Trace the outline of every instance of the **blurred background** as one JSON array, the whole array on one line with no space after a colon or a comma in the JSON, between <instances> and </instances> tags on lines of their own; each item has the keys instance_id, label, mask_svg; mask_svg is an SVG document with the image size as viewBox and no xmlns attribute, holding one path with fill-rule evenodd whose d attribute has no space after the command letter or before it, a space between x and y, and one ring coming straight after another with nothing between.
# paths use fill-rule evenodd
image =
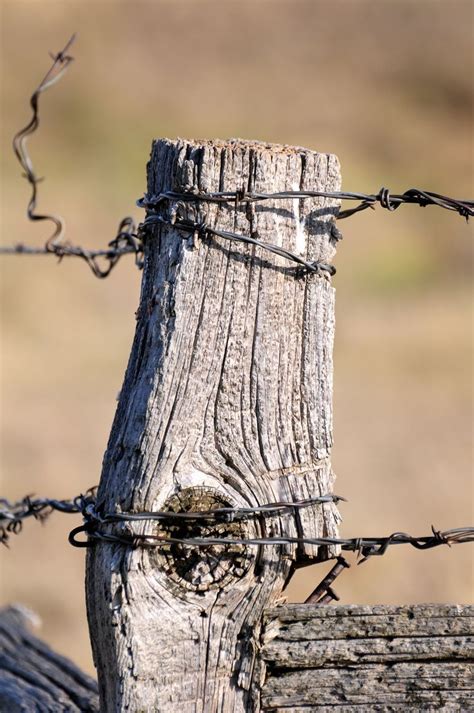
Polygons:
<instances>
[{"instance_id":1,"label":"blurred background","mask_svg":"<svg viewBox=\"0 0 474 713\"><path fill-rule=\"evenodd\" d=\"M67 239L88 247L101 247L114 237L120 219L128 214L142 218L134 202L145 190L145 168L153 137L237 137L300 145L340 156L344 190L375 192L384 184L397 193L414 186L465 199L472 196L472 3L468 0L325 0L175 0L151 2L2 0L2 243L43 244L50 226L28 223L24 214L30 191L10 148L11 136L30 119L29 96L51 63L47 51L59 51L73 32L79 33L72 52L76 59L64 79L41 98L41 128L28 144L38 174L48 178L40 187L39 210L58 212L67 218ZM345 235L336 256L337 320L335 355L335 444L333 462L338 478L335 491L350 500L341 506L343 536L382 535L397 531L428 535L432 523L440 530L472 522L472 230L461 217L440 209L403 206L396 212L368 211L339 224ZM96 484L133 336L141 278L131 259L124 259L106 281L96 280L82 261L1 256L2 470L1 495L12 499L32 494L66 499ZM1 603L22 602L36 611L43 620L42 637L85 669L92 672L84 603L84 552L67 545L67 534L79 519L55 513L45 525L31 521L1 554ZM472 598L472 561L470 545L423 552L395 547L384 556L344 572L336 586L343 603L469 602ZM329 568L321 565L299 573L288 593L292 601L303 601Z\"/></svg>"}]
</instances>

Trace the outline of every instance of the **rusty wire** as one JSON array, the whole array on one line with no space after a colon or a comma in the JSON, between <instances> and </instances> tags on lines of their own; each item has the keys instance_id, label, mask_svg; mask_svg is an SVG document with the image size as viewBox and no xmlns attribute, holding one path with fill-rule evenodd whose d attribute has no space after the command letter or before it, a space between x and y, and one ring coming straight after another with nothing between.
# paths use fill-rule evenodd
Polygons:
<instances>
[{"instance_id":1,"label":"rusty wire","mask_svg":"<svg viewBox=\"0 0 474 713\"><path fill-rule=\"evenodd\" d=\"M403 532L397 532L385 537L372 537L340 538L322 537L318 538L283 536L238 538L232 537L173 537L165 535L125 532L115 533L100 529L98 525L86 517L86 523L72 530L69 536L69 543L76 547L89 547L96 541L136 548L157 548L173 544L178 544L190 547L205 548L211 546L241 545L246 546L276 546L293 545L340 546L342 550L356 552L360 558L360 564L372 556L380 556L385 554L390 545L408 544L419 550L425 550L440 546L474 542L474 527L463 527L440 531L432 527L432 534L425 536L412 536ZM87 536L86 541L77 539L80 534Z\"/></svg>"},{"instance_id":2,"label":"rusty wire","mask_svg":"<svg viewBox=\"0 0 474 713\"><path fill-rule=\"evenodd\" d=\"M42 521L54 510L65 513L82 514L85 524L73 529L69 536L69 542L76 547L89 547L98 541L135 548L158 548L174 544L200 548L235 545L250 546L277 546L306 544L321 546L340 546L342 550L357 552L362 562L375 555L382 556L392 545L407 544L422 551L439 546L474 542L474 527L464 527L440 531L432 527L431 535L415 537L402 532L396 532L386 537L335 538L327 537L316 538L281 536L239 538L222 536L214 537L175 537L164 534L144 534L122 529L127 523L149 521L160 521L162 525L169 526L180 524L180 528L196 526L196 521L201 521L206 525L210 523L231 523L237 520L247 520L251 518L271 517L295 514L301 509L332 502L336 503L345 499L340 496L329 494L292 502L284 501L269 503L253 507L224 507L203 511L173 511L115 512L107 513L96 507L96 488L92 488L84 495L80 495L70 500L34 499L27 497L15 503L0 498L0 542L8 545L9 535L20 533L24 520L32 517ZM115 524L122 528L117 533L110 528ZM77 539L85 534L86 540Z\"/></svg>"},{"instance_id":3,"label":"rusty wire","mask_svg":"<svg viewBox=\"0 0 474 713\"><path fill-rule=\"evenodd\" d=\"M334 208L334 219L340 220L378 204L389 211L393 211L403 204L415 204L422 207L433 205L456 212L467 219L474 215L474 199L460 200L433 192L412 188L401 194L391 194L387 188L382 188L377 193L371 194L347 192L305 191L286 191L266 194L241 190L210 193L192 193L169 191L156 195L146 195L136 203L147 210L148 214L143 224L136 226L132 218L128 217L121 221L116 235L105 249L91 250L64 241L65 223L59 215L36 213L36 205L39 179L36 175L27 148L27 139L39 127L39 96L61 78L74 58L67 53L76 38L74 34L60 52L52 56L53 64L31 97L30 102L33 114L29 123L15 135L13 142L14 151L32 188L32 192L27 208L27 215L31 221L51 221L54 226L54 231L42 247L19 244L0 247L0 254L30 255L51 254L61 259L65 257L79 257L87 263L95 276L99 278L107 277L123 255L134 254L137 267L143 267L143 242L147 225L157 222L174 226L178 230L204 238L217 237L254 245L292 261L298 265L297 275L310 273L335 275L335 266L325 263L306 260L300 256L279 246L260 241L257 233L248 236L216 229L203 222L198 223L187 220L176 221L175 215L164 215L160 209L169 202L182 204L187 202L214 203L234 203L236 210L240 203L256 203L267 200L275 201L292 199L321 198L359 201L356 207L340 211ZM333 221L330 226L330 239L335 242L343 237Z\"/></svg>"},{"instance_id":4,"label":"rusty wire","mask_svg":"<svg viewBox=\"0 0 474 713\"><path fill-rule=\"evenodd\" d=\"M144 228L158 223L170 226L196 239L206 240L214 236L233 241L251 244L298 264L297 274L314 273L318 275L325 273L333 276L337 269L331 264L318 261L309 261L297 254L282 247L260 240L256 231L249 235L245 235L213 228L204 221L197 222L178 215L186 203L209 203L226 204L237 209L242 204L259 203L263 201L298 200L309 198L326 198L338 200L355 200L361 202L354 208L338 212L333 208L334 220L329 223L329 238L334 244L343 237L334 221L342 219L369 208L374 208L377 203L389 211L395 211L402 203L416 204L422 207L433 205L456 212L467 219L474 215L474 200L458 200L440 194L413 188L401 194L390 195L389 189L383 187L375 194L317 191L286 191L274 193L261 193L244 190L205 193L201 192L187 192L165 191L155 195L146 195L137 201L138 206L147 210L147 216L143 224Z\"/></svg>"},{"instance_id":5,"label":"rusty wire","mask_svg":"<svg viewBox=\"0 0 474 713\"><path fill-rule=\"evenodd\" d=\"M76 514L85 512L86 507L95 502L97 486L89 489L84 495L80 495L74 498L61 500L41 498L34 499L31 495L26 496L19 501L12 502L4 498L0 498L0 543L7 545L11 534L18 534L22 531L24 521L31 518L43 522L55 511L71 514Z\"/></svg>"},{"instance_id":6,"label":"rusty wire","mask_svg":"<svg viewBox=\"0 0 474 713\"><path fill-rule=\"evenodd\" d=\"M298 267L297 275L299 274L314 273L320 275L326 273L332 276L336 274L336 268L331 264L318 261L310 261L306 260L299 255L279 246L260 240L256 231L250 236L235 233L216 229L211 227L204 222L197 223L197 222L180 219L167 219L159 215L148 215L143 224L144 228L157 223L171 226L177 230L184 232L186 237L192 235L194 239L198 239L205 240L214 237L220 237L230 241L240 242L254 245L295 263Z\"/></svg>"},{"instance_id":7,"label":"rusty wire","mask_svg":"<svg viewBox=\"0 0 474 713\"><path fill-rule=\"evenodd\" d=\"M23 170L23 174L31 187L31 194L27 207L27 216L32 221L48 221L54 224L53 232L42 247L38 247L21 244L0 247L0 254L33 255L52 254L61 259L68 256L79 257L87 262L94 275L99 278L107 277L123 254L134 253L137 267L142 267L142 246L139 227L130 216L121 221L116 235L106 249L90 250L64 241L65 223L61 216L50 213L40 213L36 211L39 184L41 180L35 172L31 158L27 149L27 140L38 128L40 123L39 110L39 100L42 93L60 80L74 59L68 52L75 39L73 34L63 49L52 57L53 61L52 65L30 98L30 104L33 114L28 124L17 132L13 140L13 150ZM101 266L101 261L105 262L105 267Z\"/></svg>"},{"instance_id":8,"label":"rusty wire","mask_svg":"<svg viewBox=\"0 0 474 713\"><path fill-rule=\"evenodd\" d=\"M215 520L228 523L257 516L274 515L305 508L318 504L345 501L344 497L333 494L329 494L292 502L284 501L275 502L253 507L222 507L207 511L191 512L158 511L133 513L121 512L110 514L103 514L95 507L97 486L90 489L84 494L68 500L49 499L45 498L33 499L31 495L15 502L0 497L0 543L7 544L10 534L17 534L22 531L23 522L30 518L43 521L54 511L72 514L81 513L87 521L102 524L148 520L161 521L168 524L186 521Z\"/></svg>"},{"instance_id":9,"label":"rusty wire","mask_svg":"<svg viewBox=\"0 0 474 713\"><path fill-rule=\"evenodd\" d=\"M27 139L39 128L39 100L41 93L59 81L73 60L72 56L67 54L75 39L73 34L62 50L52 57L54 62L30 98L30 105L33 112L32 118L26 126L18 131L13 140L13 150L24 172L24 176L31 186L32 193L27 208L28 218L32 221L41 221L46 220L52 222L55 226L54 231L45 243L45 251L50 252L54 251L54 247L61 241L65 228L64 221L60 216L51 214L40 214L36 212L38 184L41 180L35 173L31 159L27 150Z\"/></svg>"},{"instance_id":10,"label":"rusty wire","mask_svg":"<svg viewBox=\"0 0 474 713\"><path fill-rule=\"evenodd\" d=\"M155 211L164 204L171 202L182 202L232 203L236 206L242 203L257 203L269 200L273 201L294 199L317 198L327 198L337 200L347 200L360 201L359 205L353 208L338 212L336 219L340 220L369 208L375 208L376 204L392 212L403 204L415 204L421 207L433 205L455 212L467 219L474 216L474 200L468 199L464 200L456 199L440 194L415 188L408 189L402 194L391 194L388 188L382 187L377 193L371 194L348 192L334 192L307 190L299 191L286 191L271 193L262 193L243 190L237 191L203 193L166 191L156 195L146 195L137 201L137 205L148 210Z\"/></svg>"},{"instance_id":11,"label":"rusty wire","mask_svg":"<svg viewBox=\"0 0 474 713\"><path fill-rule=\"evenodd\" d=\"M131 217L126 217L120 222L117 233L113 240L109 242L107 248L94 250L85 248L65 242L51 244L50 246L36 247L20 243L10 246L0 246L0 255L14 254L19 255L54 255L61 260L65 257L79 257L86 261L94 275L98 278L106 278L123 255L130 254L135 255L135 264L140 270L143 266L143 249L140 234L140 226L136 227L135 223ZM105 267L101 267L100 259L105 261Z\"/></svg>"}]
</instances>

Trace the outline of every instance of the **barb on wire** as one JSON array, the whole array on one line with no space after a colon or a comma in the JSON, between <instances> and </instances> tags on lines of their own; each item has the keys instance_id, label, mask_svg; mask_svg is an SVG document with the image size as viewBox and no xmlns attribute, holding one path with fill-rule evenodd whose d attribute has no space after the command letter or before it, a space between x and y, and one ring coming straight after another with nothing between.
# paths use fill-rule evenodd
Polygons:
<instances>
[{"instance_id":1,"label":"barb on wire","mask_svg":"<svg viewBox=\"0 0 474 713\"><path fill-rule=\"evenodd\" d=\"M334 219L341 220L378 204L389 211L395 211L402 203L415 204L422 207L433 205L456 212L467 219L474 215L474 200L460 200L433 192L412 188L401 194L390 194L389 189L382 187L378 193L370 194L346 192L306 191L287 191L272 193L249 192L244 189L233 191L207 193L167 191L156 195L146 195L136 203L139 207L147 209L148 214L143 224L136 226L132 218L121 220L117 234L105 249L91 250L64 241L65 225L61 217L54 214L43 214L36 212L38 185L40 181L35 172L27 148L27 140L39 127L39 99L41 94L61 78L74 58L68 52L75 39L74 34L62 50L52 57L53 64L31 97L30 102L33 114L28 124L15 135L13 145L15 154L31 187L31 195L27 208L27 215L31 221L51 221L55 229L42 248L19 244L0 247L0 254L32 255L53 254L60 259L67 257L79 257L86 262L96 277L106 278L124 254L134 254L136 267L143 268L143 239L146 226L157 222L174 226L178 230L204 238L213 236L254 245L292 261L299 265L299 272L334 275L336 271L333 265L316 261L311 262L292 252L260 240L258 234L244 235L216 229L204 223L195 223L186 219L177 221L174 214L163 215L161 209L169 203L199 202L204 203L233 203L236 209L240 203L256 203L268 200L274 201L291 199L322 198L358 201L358 206L340 211L334 208ZM331 240L336 241L343 237L333 221L331 225Z\"/></svg>"},{"instance_id":2,"label":"barb on wire","mask_svg":"<svg viewBox=\"0 0 474 713\"><path fill-rule=\"evenodd\" d=\"M192 547L205 548L209 546L241 545L246 546L273 546L306 544L319 546L338 545L342 550L357 552L360 558L359 565L371 557L384 555L390 545L408 544L417 549L424 550L440 546L474 542L474 527L459 528L443 531L436 530L432 525L432 535L415 537L402 532L397 532L385 537L334 538L326 537L317 538L282 536L244 538L224 537L170 537L166 535L132 533L126 532L117 533L101 530L98 526L88 522L86 517L86 523L72 530L69 537L70 544L77 547L90 547L94 540L132 547L155 548L171 544L178 544ZM86 535L87 540L82 541L76 538L81 534Z\"/></svg>"},{"instance_id":3,"label":"barb on wire","mask_svg":"<svg viewBox=\"0 0 474 713\"><path fill-rule=\"evenodd\" d=\"M395 532L387 537L355 537L351 538L331 537L291 537L287 536L259 537L169 537L165 535L145 534L125 532L117 533L101 530L87 520L85 525L74 528L69 535L69 542L75 547L90 547L94 540L132 547L154 548L172 544L185 545L189 547L200 547L236 545L268 545L272 546L305 544L322 546L333 545L340 546L342 550L358 553L361 564L376 555L383 555L391 545L410 545L419 550L427 550L440 545L451 545L474 542L474 527L462 527L442 532L432 527L432 534L416 538L403 532ZM84 541L77 539L81 533L88 537Z\"/></svg>"},{"instance_id":4,"label":"barb on wire","mask_svg":"<svg viewBox=\"0 0 474 713\"><path fill-rule=\"evenodd\" d=\"M377 194L316 191L288 191L273 193L264 193L248 192L244 190L207 193L166 191L156 195L146 195L137 201L138 206L148 211L143 226L158 224L168 225L195 238L205 239L214 236L237 242L251 244L296 263L300 273L328 274L332 276L336 273L336 268L331 264L315 261L309 261L297 254L281 247L260 240L257 232L247 235L215 229L203 222L197 222L177 217L178 208L185 203L207 203L228 204L236 209L242 203L256 203L269 200L273 201L322 197L331 199L360 201L358 205L354 208L341 211L334 215L335 220L343 219L368 208L374 208L377 203L392 212L405 202L421 206L434 205L456 212L467 219L474 215L474 200L458 200L432 192L415 189L410 189L401 194L391 195L387 188L381 188ZM336 242L343 237L333 221L330 225L331 239ZM166 210L171 203L171 209Z\"/></svg>"},{"instance_id":5,"label":"barb on wire","mask_svg":"<svg viewBox=\"0 0 474 713\"><path fill-rule=\"evenodd\" d=\"M86 261L94 275L98 278L104 278L108 276L121 257L126 254L134 254L136 265L140 270L143 266L143 252L140 236L140 225L137 230L132 217L126 217L120 223L116 237L108 243L108 247L104 249L90 250L78 246L63 242L50 247L35 247L20 243L12 246L0 246L0 254L47 255L55 254L61 261L64 257L76 256ZM100 259L105 260L105 267L101 266Z\"/></svg>"},{"instance_id":6,"label":"barb on wire","mask_svg":"<svg viewBox=\"0 0 474 713\"><path fill-rule=\"evenodd\" d=\"M38 520L45 520L54 510L66 513L81 513L86 521L101 524L152 520L167 523L206 521L214 520L228 523L261 515L283 514L318 504L345 501L344 497L333 494L324 495L293 502L280 501L253 507L222 507L207 511L189 512L160 511L135 513L121 512L102 514L95 508L97 485L87 491L85 495L81 495L69 500L43 499L32 499L31 495L13 503L6 499L0 499L0 543L7 544L9 533L16 534L21 532L23 521L32 517Z\"/></svg>"},{"instance_id":7,"label":"barb on wire","mask_svg":"<svg viewBox=\"0 0 474 713\"><path fill-rule=\"evenodd\" d=\"M123 255L133 253L137 267L142 268L142 245L139 225L138 229L132 218L128 217L121 221L116 235L106 249L90 250L64 241L65 223L61 216L54 214L37 212L38 183L42 180L36 175L31 158L27 149L27 140L38 129L40 121L39 112L39 100L42 93L56 83L65 73L73 59L68 53L75 39L73 34L63 49L52 57L54 62L30 98L30 104L33 114L28 124L17 133L13 140L13 150L23 170L23 174L32 188L27 208L27 216L32 221L48 221L54 224L53 232L42 248L20 244L8 246L0 246L0 254L46 255L51 254L55 255L60 259L70 256L80 257L87 263L95 276L99 278L106 278Z\"/></svg>"},{"instance_id":8,"label":"barb on wire","mask_svg":"<svg viewBox=\"0 0 474 713\"><path fill-rule=\"evenodd\" d=\"M470 199L464 200L456 199L433 192L412 188L401 194L391 194L388 188L382 187L377 194L368 194L351 192L301 191L287 191L272 193L263 193L242 191L203 193L166 191L156 195L146 195L137 201L137 206L154 211L169 202L187 202L232 203L237 206L241 203L255 203L270 200L276 201L280 200L314 198L330 198L328 199L359 201L359 205L351 209L340 211L337 215L338 220L343 219L368 208L374 208L376 204L390 211L394 211L402 204L415 204L421 207L433 205L455 212L467 219L474 216L474 200Z\"/></svg>"},{"instance_id":9,"label":"barb on wire","mask_svg":"<svg viewBox=\"0 0 474 713\"><path fill-rule=\"evenodd\" d=\"M332 276L336 274L336 269L332 264L315 261L307 261L299 255L276 245L260 240L256 231L250 236L235 233L212 228L204 223L196 223L192 221L184 220L175 220L172 222L158 215L148 215L143 224L147 226L158 223L169 225L180 231L190 234L203 240L211 236L217 236L232 241L255 245L267 251L278 255L296 263L300 268L302 274L309 272L320 275L325 272Z\"/></svg>"},{"instance_id":10,"label":"barb on wire","mask_svg":"<svg viewBox=\"0 0 474 713\"><path fill-rule=\"evenodd\" d=\"M420 550L426 550L442 545L450 545L474 542L474 527L463 527L440 531L432 527L432 534L425 536L413 536L399 531L385 537L335 538L327 537L314 538L285 536L251 537L204 536L178 537L153 533L136 533L122 527L126 523L152 521L158 521L165 526L194 527L201 521L204 527L210 523L229 523L256 518L290 515L301 509L332 502L336 503L346 499L333 493L293 502L285 501L274 502L252 507L222 507L205 511L185 511L103 512L96 504L96 488L92 488L84 494L70 500L34 499L27 497L18 502L12 503L5 499L0 499L0 542L7 545L10 534L21 532L23 521L31 517L42 520L54 510L66 513L83 514L84 524L70 531L69 540L74 547L89 547L96 541L117 544L134 548L158 548L173 544L200 548L235 545L250 546L275 546L308 544L322 546L335 545L346 551L358 552L361 564L372 556L383 556L390 546L406 544ZM121 526L120 531L113 531L114 524ZM85 541L79 538L85 534Z\"/></svg>"},{"instance_id":11,"label":"barb on wire","mask_svg":"<svg viewBox=\"0 0 474 713\"><path fill-rule=\"evenodd\" d=\"M54 499L34 499L30 495L17 502L11 502L4 498L0 498L0 543L7 545L10 534L19 534L22 530L24 521L30 518L44 522L53 511L72 514L83 513L90 504L95 502L97 487L92 487L84 494L71 499L58 500Z\"/></svg>"}]
</instances>

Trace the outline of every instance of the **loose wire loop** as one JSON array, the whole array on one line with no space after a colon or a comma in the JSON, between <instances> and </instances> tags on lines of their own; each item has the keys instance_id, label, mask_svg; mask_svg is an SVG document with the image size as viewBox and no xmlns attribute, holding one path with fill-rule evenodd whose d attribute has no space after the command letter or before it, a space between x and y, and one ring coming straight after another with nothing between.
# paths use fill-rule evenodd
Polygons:
<instances>
[{"instance_id":1,"label":"loose wire loop","mask_svg":"<svg viewBox=\"0 0 474 713\"><path fill-rule=\"evenodd\" d=\"M162 209L166 204L179 202L222 203L234 204L236 211L240 204L293 199L316 198L357 201L359 205L338 212L333 219L340 220L377 205L392 212L404 203L424 207L431 205L456 212L467 220L474 215L474 200L459 200L433 192L412 188L401 194L390 194L389 189L384 187L376 194L315 191L287 191L269 194L249 192L244 189L227 192L203 193L192 193L168 191L155 196L145 196L137 202L138 206L147 210L148 214L143 223L137 226L130 216L121 221L116 235L104 249L91 250L64 241L65 223L59 215L36 213L38 185L42 179L37 177L27 147L27 140L39 128L39 99L42 93L61 79L74 59L68 52L76 38L73 34L62 50L52 57L53 64L30 98L30 104L33 114L28 124L17 133L13 140L13 149L32 191L27 208L28 218L32 221L51 221L54 226L53 232L42 247L19 244L0 247L0 255L29 255L52 254L61 260L65 257L78 257L84 260L97 278L107 278L122 256L129 254L134 255L136 265L140 270L143 266L144 240L148 226L158 223L170 225L187 234L197 235L203 238L217 237L254 245L298 264L296 275L311 273L321 276L332 276L337 271L333 265L315 261L308 261L296 254L275 245L261 241L257 233L245 235L215 229L211 226L186 220L176 220L173 204L167 215L163 215ZM343 237L333 221L330 225L330 240L336 242Z\"/></svg>"},{"instance_id":2,"label":"loose wire loop","mask_svg":"<svg viewBox=\"0 0 474 713\"><path fill-rule=\"evenodd\" d=\"M27 216L32 221L48 221L54 224L53 232L42 247L37 247L20 244L9 246L0 246L0 254L18 254L29 255L52 254L61 260L65 257L79 257L86 262L95 276L99 278L106 278L123 255L131 253L135 255L135 263L139 269L143 264L142 255L143 251L139 228L130 216L121 221L116 235L106 249L90 250L64 241L65 229L65 221L60 215L36 212L38 192L38 184L43 180L36 175L32 160L27 149L27 140L38 128L40 123L39 110L39 101L41 94L60 80L74 59L67 53L75 40L75 34L73 34L62 50L55 55L51 55L53 64L30 98L30 106L33 112L32 117L26 126L18 131L13 140L13 150L23 170L23 174L31 187L31 194L27 207ZM105 267L101 266L101 261L105 261Z\"/></svg>"},{"instance_id":3,"label":"loose wire loop","mask_svg":"<svg viewBox=\"0 0 474 713\"><path fill-rule=\"evenodd\" d=\"M159 521L164 525L191 524L201 521L206 524L213 523L226 523L264 517L287 516L301 509L346 500L333 493L294 502L282 501L250 507L224 507L211 510L194 512L151 511L137 512L103 512L96 504L96 488L92 488L85 493L70 500L42 499L32 499L30 495L15 503L0 498L0 542L7 545L12 534L19 534L26 519L32 518L43 521L54 511L72 514L82 514L85 523L70 531L69 542L74 546L80 548L90 547L99 542L135 548L158 548L173 544L199 548L234 545L255 546L313 545L322 546L335 545L344 550L358 553L361 564L373 556L383 556L390 546L407 544L419 550L427 550L442 545L450 546L474 541L474 527L463 527L440 531L432 527L431 535L415 537L400 531L385 537L333 538L329 537L314 538L283 536L237 538L233 537L171 537L166 535L134 533L130 531L113 532L113 526L136 522Z\"/></svg>"}]
</instances>

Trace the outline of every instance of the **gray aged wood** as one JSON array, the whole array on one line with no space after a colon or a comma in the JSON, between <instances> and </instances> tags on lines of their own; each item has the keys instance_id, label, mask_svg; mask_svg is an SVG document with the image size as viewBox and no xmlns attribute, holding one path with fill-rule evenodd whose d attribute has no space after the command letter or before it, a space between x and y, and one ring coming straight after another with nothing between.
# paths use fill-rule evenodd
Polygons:
<instances>
[{"instance_id":1,"label":"gray aged wood","mask_svg":"<svg viewBox=\"0 0 474 713\"><path fill-rule=\"evenodd\" d=\"M328 278L316 276L295 277L295 265L253 246L231 243L220 238L201 242L163 225L146 239L146 259L135 340L105 458L98 498L107 510L206 509L223 504L254 506L278 500L295 500L332 492L333 478L329 459L332 442L332 354L334 323L334 292ZM323 548L294 546L200 550L176 547L160 550L129 549L100 543L90 553L87 570L88 615L103 710L206 711L249 711L257 707L260 671L254 666L263 609L277 603L296 560L308 555L324 559L337 553ZM152 195L164 190L234 191L242 189L269 192L299 189L338 190L341 185L337 158L299 148L240 141L159 141L155 142L148 170L148 190ZM246 204L170 206L183 217L205 222L214 228L249 234L257 230L261 240L278 244L313 260L330 260L335 250L329 234L338 203L325 198ZM229 534L336 536L339 515L330 503L302 511L300 524L288 515L227 526ZM156 532L156 523L133 524L134 532Z\"/></svg>"},{"instance_id":2,"label":"gray aged wood","mask_svg":"<svg viewBox=\"0 0 474 713\"><path fill-rule=\"evenodd\" d=\"M288 605L265 612L259 659L263 667L262 710L277 713L304 713L337 709L341 711L469 711L474 710L474 607L446 605L384 606L326 606ZM13 606L0 611L0 710L10 713L37 711L99 711L97 685L91 678L81 673L70 661L56 654L28 630L35 615L21 607ZM154 706L130 704L131 711L163 710ZM232 711L224 700L222 711Z\"/></svg>"},{"instance_id":3,"label":"gray aged wood","mask_svg":"<svg viewBox=\"0 0 474 713\"><path fill-rule=\"evenodd\" d=\"M37 617L23 607L13 606L0 610L0 710L6 713L48 713L52 711L67 711L71 713L99 711L98 689L95 681L80 671L71 661L57 654L28 630Z\"/></svg>"},{"instance_id":4,"label":"gray aged wood","mask_svg":"<svg viewBox=\"0 0 474 713\"><path fill-rule=\"evenodd\" d=\"M266 667L266 678L262 690L262 710L277 713L294 713L329 710L354 711L398 711L417 710L474 711L474 607L449 605L377 606L327 606L289 605L266 612L261 655Z\"/></svg>"}]
</instances>

